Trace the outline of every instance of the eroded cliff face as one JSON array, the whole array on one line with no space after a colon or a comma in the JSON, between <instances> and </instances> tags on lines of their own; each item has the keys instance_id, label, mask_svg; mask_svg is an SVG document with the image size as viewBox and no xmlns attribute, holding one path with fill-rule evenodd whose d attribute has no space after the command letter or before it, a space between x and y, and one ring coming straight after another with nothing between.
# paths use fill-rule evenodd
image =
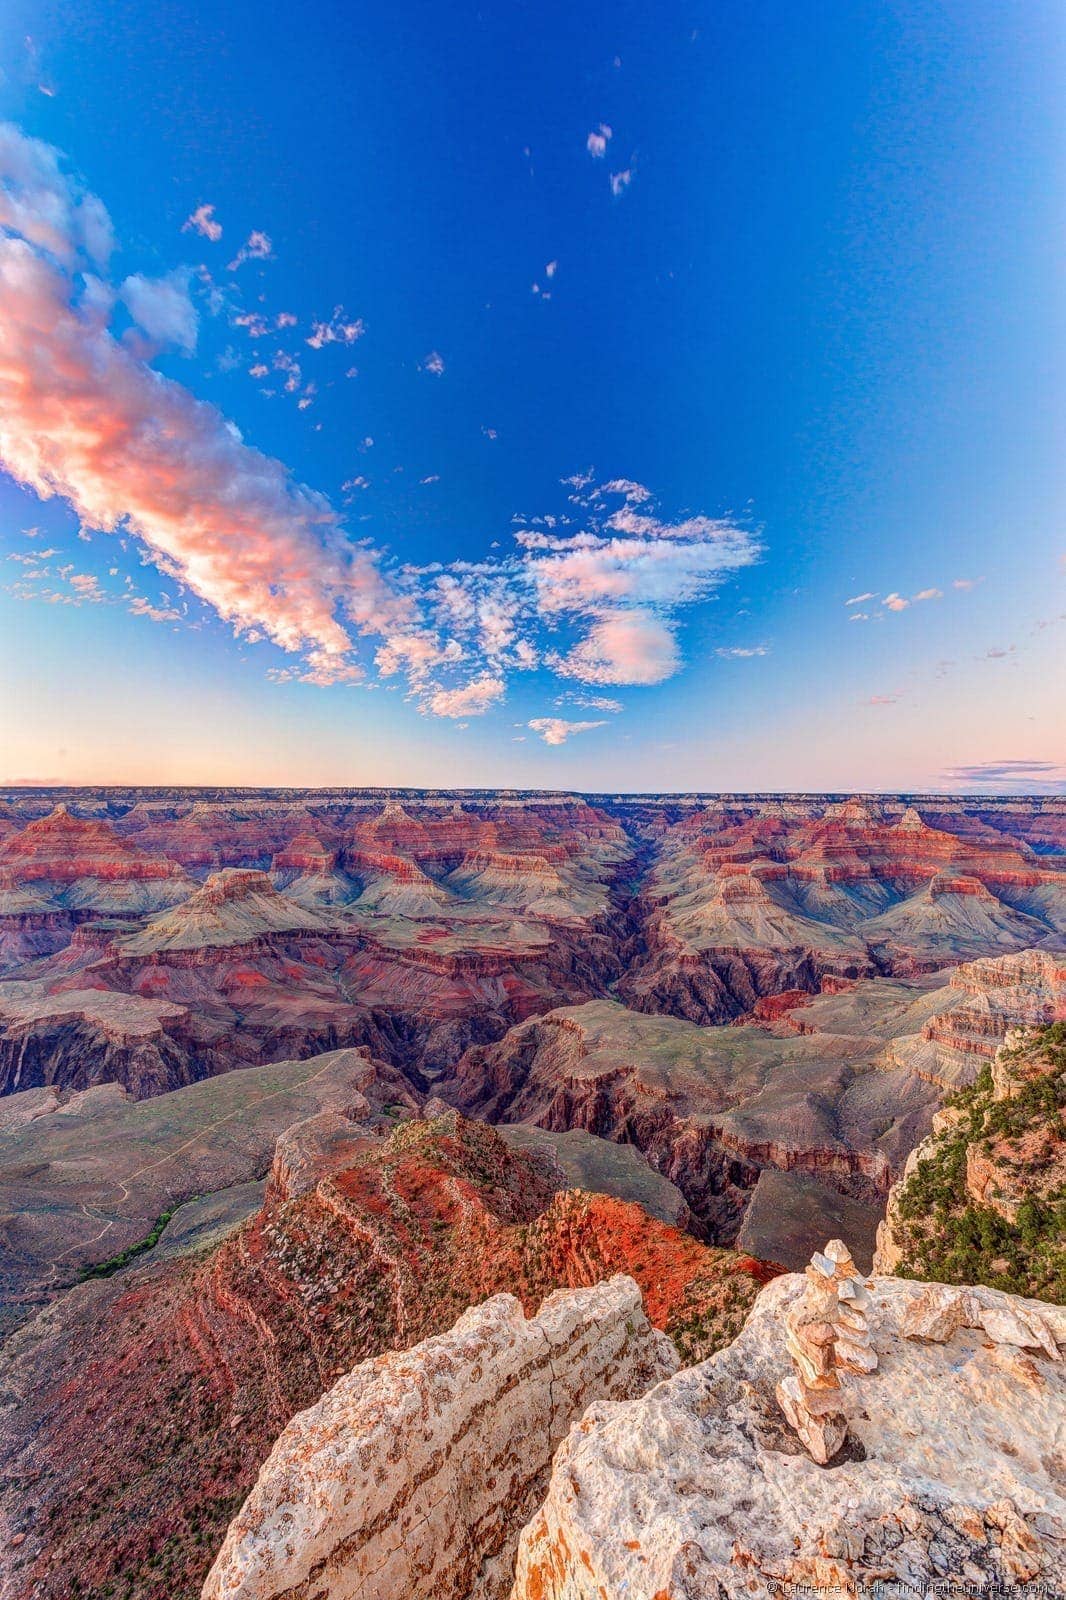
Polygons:
<instances>
[{"instance_id":1,"label":"eroded cliff face","mask_svg":"<svg viewBox=\"0 0 1066 1600\"><path fill-rule=\"evenodd\" d=\"M413 1076L448 1069L467 1046L493 1040L516 1022L559 1005L615 993L633 1009L707 1024L772 1013L778 995L822 993L884 974L911 975L991 953L1050 946L1066 937L1066 878L1055 850L1062 820L1054 805L838 802L821 797L579 801L575 796L488 795L461 803L452 796L324 794L78 796L54 806L44 795L11 797L0 847L0 964L24 990L0 1046L0 1093L35 1083L77 1088L114 1080L141 1096L232 1068L361 1044ZM65 1035L54 1023L56 993L87 988L166 1001L186 1014L166 1023L159 1048L123 1047L81 1018ZM928 1044L932 1076L956 1046L947 1035Z\"/></svg>"},{"instance_id":2,"label":"eroded cliff face","mask_svg":"<svg viewBox=\"0 0 1066 1600\"><path fill-rule=\"evenodd\" d=\"M902 1179L890 1191L885 1219L878 1231L876 1269L959 1284L975 1281L1066 1302L1066 1022L1047 1027L1011 1032L971 1086L954 1095L934 1120L934 1130L909 1156Z\"/></svg>"},{"instance_id":3,"label":"eroded cliff face","mask_svg":"<svg viewBox=\"0 0 1066 1600\"><path fill-rule=\"evenodd\" d=\"M632 1398L677 1368L676 1352L645 1318L637 1285L623 1276L590 1288L552 1294L528 1320L517 1300L503 1294L465 1312L449 1332L357 1367L285 1428L264 1464L254 1489L232 1525L204 1586L202 1600L271 1600L312 1591L323 1600L492 1600L507 1594L518 1532L542 1491L554 1448L592 1400Z\"/></svg>"},{"instance_id":4,"label":"eroded cliff face","mask_svg":"<svg viewBox=\"0 0 1066 1600\"><path fill-rule=\"evenodd\" d=\"M552 1012L515 1027L497 1044L469 1049L443 1090L468 1113L496 1122L526 1121L554 1130L576 1127L608 1139L635 1145L684 1195L701 1236L722 1244L735 1239L751 1195L764 1168L806 1174L871 1207L870 1240L874 1213L913 1143L925 1132L939 1099L938 1090L904 1068L877 1066L880 1044L861 1024L855 1032L775 1036L760 1028L709 1030L673 1019L635 1013L616 1003L598 1001Z\"/></svg>"},{"instance_id":5,"label":"eroded cliff face","mask_svg":"<svg viewBox=\"0 0 1066 1600\"><path fill-rule=\"evenodd\" d=\"M801 810L770 806L731 811L721 806L697 808L657 833L653 860L641 889L641 934L618 992L636 1010L665 1012L703 1023L721 1023L752 1011L760 1001L791 989L814 993L832 983L863 980L879 974L912 975L994 952L1061 942L1066 928L1066 884L1057 859L1040 856L1016 837L959 815L931 825L924 806L903 809L857 800Z\"/></svg>"},{"instance_id":6,"label":"eroded cliff face","mask_svg":"<svg viewBox=\"0 0 1066 1600\"><path fill-rule=\"evenodd\" d=\"M806 1287L804 1277L789 1274L764 1289L740 1337L727 1349L629 1403L592 1405L556 1454L546 1502L523 1532L511 1600L705 1600L709 1596L765 1600L794 1584L856 1597L879 1589L927 1594L938 1584L996 1588L1033 1583L1041 1593L1061 1593L1066 1582L1066 1505L1053 1444L1066 1426L1066 1387L1061 1347L1066 1343L1066 1312L989 1290L961 1291L885 1278L871 1279L869 1320L877 1370L842 1373L849 1439L827 1468L812 1460L788 1425L774 1394L790 1370L784 1316Z\"/></svg>"},{"instance_id":7,"label":"eroded cliff face","mask_svg":"<svg viewBox=\"0 0 1066 1600\"><path fill-rule=\"evenodd\" d=\"M625 1271L645 1289L647 1314L691 1360L722 1344L738 1329L768 1270L750 1258L712 1249L625 1201L560 1188L557 1172L508 1148L495 1131L454 1114L405 1122L383 1137L368 1105L353 1118L338 1101L292 1128L279 1139L264 1206L202 1261L165 1261L71 1289L8 1342L6 1399L0 1422L0 1564L13 1600L69 1600L73 1578L88 1592L120 1579L141 1600L186 1600L197 1593L227 1527L282 1428L358 1363L445 1332L468 1307L504 1291L514 1295L531 1315L553 1289L588 1287Z\"/></svg>"}]
</instances>

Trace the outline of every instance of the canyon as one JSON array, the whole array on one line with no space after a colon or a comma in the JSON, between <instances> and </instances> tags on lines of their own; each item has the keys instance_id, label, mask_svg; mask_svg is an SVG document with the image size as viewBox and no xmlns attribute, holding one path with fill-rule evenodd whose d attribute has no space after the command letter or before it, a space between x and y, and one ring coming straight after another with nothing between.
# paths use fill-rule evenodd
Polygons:
<instances>
[{"instance_id":1,"label":"canyon","mask_svg":"<svg viewBox=\"0 0 1066 1600\"><path fill-rule=\"evenodd\" d=\"M467 1422L428 1377L415 1427L459 1429L507 1489L507 1517L477 1516L485 1540L401 1581L505 1600L520 1526L547 1491L540 1543L523 1542L516 1600L587 1592L559 1553L572 1534L546 1477L565 1430L612 1395L640 1407L651 1367L598 1368L583 1306L614 1284L663 1361L694 1373L731 1360L752 1326L827 1238L845 1238L857 1267L951 1279L949 1266L898 1233L902 1195L966 1095L988 1098L1005 1051L1066 1019L1066 801L932 796L575 795L516 791L10 791L0 795L0 1328L6 1367L0 1406L0 1572L12 1600L194 1600L245 1497L268 1528L285 1500L254 1501L256 1477L297 1426L314 1459L337 1418L357 1416L384 1442L388 1364L424 1348L498 1351L544 1347L543 1317L562 1316L582 1349L573 1390L528 1373L544 1433L520 1473L489 1412ZM1035 1214L1016 1162L1057 1173L1061 1143L1047 1087L1028 1088L1038 1123L990 1153L976 1134L963 1158L975 1195L1015 1232ZM1059 1299L1058 1271L1034 1276L1011 1242L978 1262L989 1288ZM267 1593L242 1565L253 1523L237 1521L216 1593ZM332 1506L361 1504L373 1460L340 1467L330 1444ZM434 1527L448 1496L475 1491L433 1475L409 1501ZM362 1594L389 1553L372 1535L364 1567L330 1594ZM880 1278L875 1326L892 1324L896 1279ZM331 1536L307 1527L322 1572L337 1566ZM910 1380L926 1381L910 1345L890 1345ZM617 1306L600 1319L607 1353ZM1050 1177L1038 1204L1059 1204Z\"/></svg>"}]
</instances>

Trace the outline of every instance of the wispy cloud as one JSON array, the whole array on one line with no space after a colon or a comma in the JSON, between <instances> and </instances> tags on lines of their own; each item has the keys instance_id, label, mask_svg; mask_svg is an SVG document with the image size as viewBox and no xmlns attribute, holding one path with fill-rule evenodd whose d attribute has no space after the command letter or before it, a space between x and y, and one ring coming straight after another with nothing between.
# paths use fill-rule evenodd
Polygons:
<instances>
[{"instance_id":1,"label":"wispy cloud","mask_svg":"<svg viewBox=\"0 0 1066 1600\"><path fill-rule=\"evenodd\" d=\"M943 591L935 587L929 587L918 592L912 597L914 602L923 602L937 600L943 598Z\"/></svg>"},{"instance_id":2,"label":"wispy cloud","mask_svg":"<svg viewBox=\"0 0 1066 1600\"><path fill-rule=\"evenodd\" d=\"M445 362L439 351L433 350L420 362L420 370L439 376L445 372Z\"/></svg>"},{"instance_id":3,"label":"wispy cloud","mask_svg":"<svg viewBox=\"0 0 1066 1600\"><path fill-rule=\"evenodd\" d=\"M865 603L878 597L876 593L869 590L845 600L845 605L849 607Z\"/></svg>"},{"instance_id":4,"label":"wispy cloud","mask_svg":"<svg viewBox=\"0 0 1066 1600\"><path fill-rule=\"evenodd\" d=\"M632 172L630 168L611 174L610 183L612 195L616 198L620 197L629 186L632 180Z\"/></svg>"},{"instance_id":5,"label":"wispy cloud","mask_svg":"<svg viewBox=\"0 0 1066 1600\"><path fill-rule=\"evenodd\" d=\"M503 702L511 677L541 667L585 688L658 684L680 669L682 613L760 555L754 531L731 518L665 515L646 486L621 476L597 488L592 473L572 474L568 509L527 520L506 552L493 538L482 561L439 560L424 568L407 567L345 531L340 515L324 496L295 481L280 462L248 445L224 415L154 368L143 341L117 336L112 324L119 293L149 335L187 342L194 334L172 290L179 280L127 275L118 290L103 278L113 239L105 207L65 174L59 153L6 127L0 129L0 319L4 332L0 377L0 466L43 499L61 498L87 530L139 541L146 560L200 599L247 641L268 641L293 659L269 670L275 681L350 685L371 673L404 680L408 694L429 714L456 719L480 714ZM282 386L302 407L314 395L290 353L279 350L269 358ZM241 312L232 321L258 340L273 332L263 312ZM80 590L64 582L55 603L77 603ZM263 259L271 246L253 237L245 251ZM267 377L265 354L250 368L259 379ZM353 474L343 492L352 494L366 482ZM437 373L444 365L435 351L425 369ZM606 695L589 709L616 709ZM350 326L339 311L329 327ZM164 614L170 603L144 602Z\"/></svg>"},{"instance_id":6,"label":"wispy cloud","mask_svg":"<svg viewBox=\"0 0 1066 1600\"><path fill-rule=\"evenodd\" d=\"M182 225L182 232L194 231L212 242L217 242L221 239L223 230L221 225L215 218L215 207L211 204L201 204L190 215Z\"/></svg>"},{"instance_id":7,"label":"wispy cloud","mask_svg":"<svg viewBox=\"0 0 1066 1600\"><path fill-rule=\"evenodd\" d=\"M613 714L621 713L624 708L619 700L606 696L569 691L557 697L554 703L558 705L573 705L586 709L603 711Z\"/></svg>"},{"instance_id":8,"label":"wispy cloud","mask_svg":"<svg viewBox=\"0 0 1066 1600\"><path fill-rule=\"evenodd\" d=\"M347 317L342 306L336 306L329 321L313 321L312 331L305 341L308 346L317 350L334 343L350 345L356 342L365 332L365 325L362 319Z\"/></svg>"},{"instance_id":9,"label":"wispy cloud","mask_svg":"<svg viewBox=\"0 0 1066 1600\"><path fill-rule=\"evenodd\" d=\"M715 652L717 656L727 659L744 659L758 657L763 657L769 654L769 647L764 645L748 647L718 647Z\"/></svg>"},{"instance_id":10,"label":"wispy cloud","mask_svg":"<svg viewBox=\"0 0 1066 1600\"><path fill-rule=\"evenodd\" d=\"M987 790L1005 789L1016 793L1055 793L1066 792L1066 766L1060 763L1041 760L1007 759L950 767L941 774L941 780L953 787L974 787Z\"/></svg>"},{"instance_id":11,"label":"wispy cloud","mask_svg":"<svg viewBox=\"0 0 1066 1600\"><path fill-rule=\"evenodd\" d=\"M504 679L485 673L461 686L449 689L438 689L430 693L425 703L426 709L439 716L451 718L480 714L503 698L505 687Z\"/></svg>"},{"instance_id":12,"label":"wispy cloud","mask_svg":"<svg viewBox=\"0 0 1066 1600\"><path fill-rule=\"evenodd\" d=\"M613 135L613 129L608 125L601 123L596 130L590 131L586 141L586 148L590 155L597 159L603 158L606 154L607 146Z\"/></svg>"},{"instance_id":13,"label":"wispy cloud","mask_svg":"<svg viewBox=\"0 0 1066 1600\"><path fill-rule=\"evenodd\" d=\"M228 265L227 270L231 272L235 271L247 260L265 260L271 258L273 253L272 241L266 233L260 230L253 230L245 243L238 251L235 257Z\"/></svg>"},{"instance_id":14,"label":"wispy cloud","mask_svg":"<svg viewBox=\"0 0 1066 1600\"><path fill-rule=\"evenodd\" d=\"M76 273L91 245L80 214L88 202L72 193L54 152L43 183L3 214L12 233L0 238L0 318L5 330L0 382L0 460L13 477L45 498L64 497L89 529L131 532L145 542L158 566L177 575L240 632L257 625L282 648L339 657L351 649L351 633L334 609L358 627L379 624L402 608L383 583L372 556L345 541L325 499L292 482L280 463L245 445L219 412L151 369L109 331L105 299L84 302ZM42 171L32 145L27 153L12 130L5 130L0 145L0 180L5 198L27 166ZM96 235L111 236L105 210L98 201L90 209ZM70 229L66 240L56 239L57 218Z\"/></svg>"}]
</instances>

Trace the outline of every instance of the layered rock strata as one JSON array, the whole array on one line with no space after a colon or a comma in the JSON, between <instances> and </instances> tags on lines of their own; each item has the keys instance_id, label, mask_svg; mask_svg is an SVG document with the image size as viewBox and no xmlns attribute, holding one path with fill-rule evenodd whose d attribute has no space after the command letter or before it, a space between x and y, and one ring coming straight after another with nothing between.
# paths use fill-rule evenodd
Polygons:
<instances>
[{"instance_id":1,"label":"layered rock strata","mask_svg":"<svg viewBox=\"0 0 1066 1600\"><path fill-rule=\"evenodd\" d=\"M507 1593L510 1554L524 1517L531 1511L557 1443L592 1400L632 1398L676 1369L677 1358L668 1340L649 1326L635 1282L620 1276L590 1289L552 1294L528 1321L516 1299L502 1294L463 1314L449 1333L356 1367L311 1408L293 1418L271 1451L252 1493L234 1522L204 1586L203 1600L289 1600L312 1593L321 1600L485 1600Z\"/></svg>"}]
</instances>

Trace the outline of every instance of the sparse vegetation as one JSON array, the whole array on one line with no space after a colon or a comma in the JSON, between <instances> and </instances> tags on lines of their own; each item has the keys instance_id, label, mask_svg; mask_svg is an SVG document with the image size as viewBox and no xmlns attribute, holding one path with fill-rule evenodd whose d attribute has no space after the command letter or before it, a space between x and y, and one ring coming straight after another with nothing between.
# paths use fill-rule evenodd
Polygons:
<instances>
[{"instance_id":1,"label":"sparse vegetation","mask_svg":"<svg viewBox=\"0 0 1066 1600\"><path fill-rule=\"evenodd\" d=\"M901 1190L896 1205L898 1240L904 1253L897 1275L953 1283L982 1283L1008 1291L1066 1304L1066 1023L1057 1022L998 1055L997 1070L1007 1078L1007 1092L996 1093L991 1065L984 1067L973 1085L952 1097L947 1107L955 1117L934 1140ZM976 1198L970 1178L975 1152L992 1175L985 1198Z\"/></svg>"},{"instance_id":2,"label":"sparse vegetation","mask_svg":"<svg viewBox=\"0 0 1066 1600\"><path fill-rule=\"evenodd\" d=\"M193 1196L172 1206L160 1214L147 1235L113 1256L83 1269L79 1276L79 1281L109 1277L129 1265L131 1261L155 1247L167 1226L180 1207L202 1197Z\"/></svg>"}]
</instances>

